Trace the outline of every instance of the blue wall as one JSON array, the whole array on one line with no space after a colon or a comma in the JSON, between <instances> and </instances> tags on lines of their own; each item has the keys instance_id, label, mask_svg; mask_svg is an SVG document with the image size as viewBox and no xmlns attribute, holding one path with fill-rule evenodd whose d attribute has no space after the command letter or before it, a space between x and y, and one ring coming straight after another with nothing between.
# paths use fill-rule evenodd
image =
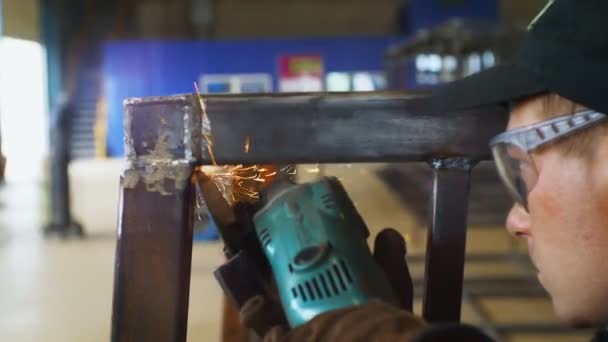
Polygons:
<instances>
[{"instance_id":1,"label":"blue wall","mask_svg":"<svg viewBox=\"0 0 608 342\"><path fill-rule=\"evenodd\" d=\"M107 43L104 48L103 66L104 84L104 93L107 101L109 114L107 147L109 156L120 156L124 154L123 141L122 102L127 97L158 96L193 92L193 82L198 80L201 74L234 73L268 73L272 75L275 89L277 88L277 57L287 54L318 54L323 57L325 72L338 71L384 70L384 53L388 46L403 39L403 37L365 37L360 38L277 40L191 41L124 41Z\"/></svg>"},{"instance_id":2,"label":"blue wall","mask_svg":"<svg viewBox=\"0 0 608 342\"><path fill-rule=\"evenodd\" d=\"M407 26L406 30L413 33L419 29L431 28L449 19L456 17L474 19L481 19L494 20L498 19L499 10L497 0L409 0L407 8Z\"/></svg>"}]
</instances>

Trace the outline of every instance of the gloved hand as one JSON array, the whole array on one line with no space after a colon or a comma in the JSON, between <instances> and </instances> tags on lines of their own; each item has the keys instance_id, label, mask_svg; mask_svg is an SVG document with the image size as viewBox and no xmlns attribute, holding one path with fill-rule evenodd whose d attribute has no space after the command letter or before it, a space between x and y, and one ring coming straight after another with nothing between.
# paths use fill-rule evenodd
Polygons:
<instances>
[{"instance_id":1,"label":"gloved hand","mask_svg":"<svg viewBox=\"0 0 608 342\"><path fill-rule=\"evenodd\" d=\"M364 305L356 306L327 312L316 317L309 322L292 330L287 330L283 327L274 327L264 336L264 342L339 341L359 341L364 342L397 341L404 342L409 340L427 326L424 322L409 312L377 300L372 300Z\"/></svg>"},{"instance_id":2,"label":"gloved hand","mask_svg":"<svg viewBox=\"0 0 608 342\"><path fill-rule=\"evenodd\" d=\"M426 327L425 323L411 313L413 298L413 289L411 277L405 260L406 250L405 242L399 233L393 229L387 228L380 232L375 239L373 255L376 261L384 271L399 300L400 308L375 300L363 305L331 311L320 315L303 325L291 330L285 325L280 305L276 300L258 296L251 299L243 306L240 312L241 320L245 327L253 329L268 342L285 341L408 341L410 337Z\"/></svg>"}]
</instances>

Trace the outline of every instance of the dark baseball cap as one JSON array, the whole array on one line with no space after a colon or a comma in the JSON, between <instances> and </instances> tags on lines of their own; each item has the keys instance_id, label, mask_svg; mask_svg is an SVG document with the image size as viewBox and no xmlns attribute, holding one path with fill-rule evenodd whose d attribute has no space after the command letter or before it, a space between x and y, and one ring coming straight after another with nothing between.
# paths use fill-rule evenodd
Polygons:
<instances>
[{"instance_id":1,"label":"dark baseball cap","mask_svg":"<svg viewBox=\"0 0 608 342\"><path fill-rule=\"evenodd\" d=\"M512 62L494 67L460 80L448 84L438 89L433 97L440 103L440 107L451 110L465 109L489 105L505 104L534 95L549 92L553 92L596 111L608 114L608 0L551 0L530 24L524 41Z\"/></svg>"}]
</instances>

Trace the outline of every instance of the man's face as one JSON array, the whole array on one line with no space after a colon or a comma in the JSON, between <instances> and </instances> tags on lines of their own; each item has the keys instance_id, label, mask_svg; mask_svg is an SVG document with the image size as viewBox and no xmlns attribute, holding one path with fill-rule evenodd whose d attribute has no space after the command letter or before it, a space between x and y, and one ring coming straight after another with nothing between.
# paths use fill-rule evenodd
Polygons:
<instances>
[{"instance_id":1,"label":"man's face","mask_svg":"<svg viewBox=\"0 0 608 342\"><path fill-rule=\"evenodd\" d=\"M538 276L541 283L551 295L556 313L562 319L572 324L582 326L608 323L608 160L608 137L596 147L596 158L585 158L577 156L565 156L556 146L549 146L531 154L539 177L528 196L528 213L520 206L514 206L507 219L507 228L509 232L527 240L530 257L539 271ZM546 109L541 98L533 98L517 105L511 112L508 129L530 125L545 120L541 113Z\"/></svg>"}]
</instances>

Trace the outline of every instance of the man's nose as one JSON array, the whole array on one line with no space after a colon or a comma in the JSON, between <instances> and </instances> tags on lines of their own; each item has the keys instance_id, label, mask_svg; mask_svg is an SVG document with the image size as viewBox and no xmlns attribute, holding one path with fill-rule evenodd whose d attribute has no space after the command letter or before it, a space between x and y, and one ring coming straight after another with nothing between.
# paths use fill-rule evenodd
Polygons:
<instances>
[{"instance_id":1,"label":"man's nose","mask_svg":"<svg viewBox=\"0 0 608 342\"><path fill-rule=\"evenodd\" d=\"M506 223L507 229L512 235L522 237L529 236L531 232L530 230L531 226L531 220L529 215L525 209L519 204L515 204L510 211L507 218Z\"/></svg>"}]
</instances>

